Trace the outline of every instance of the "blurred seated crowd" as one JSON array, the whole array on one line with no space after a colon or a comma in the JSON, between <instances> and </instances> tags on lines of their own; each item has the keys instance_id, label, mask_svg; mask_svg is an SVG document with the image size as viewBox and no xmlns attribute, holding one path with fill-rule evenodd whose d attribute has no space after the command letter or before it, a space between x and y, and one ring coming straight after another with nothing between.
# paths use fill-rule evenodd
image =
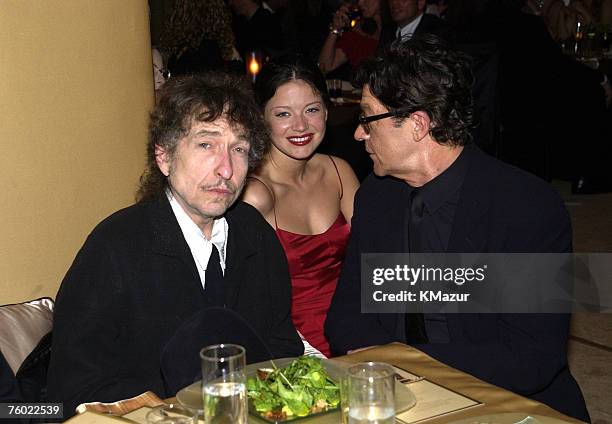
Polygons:
<instances>
[{"instance_id":1,"label":"blurred seated crowd","mask_svg":"<svg viewBox=\"0 0 612 424\"><path fill-rule=\"evenodd\" d=\"M153 30L154 55L163 58L155 80L162 84L165 76L199 72L208 69L222 69L244 74L246 55L256 50L264 62L289 52L302 54L315 60L327 79L351 81L358 66L363 60L378 55L396 39L409 39L413 34L432 33L446 38L472 57L476 79L473 89L476 104L477 124L473 131L477 144L488 153L548 180L555 178L572 181L573 193L592 193L612 190L612 182L605 171L604 159L609 153L607 140L611 137L610 102L612 91L609 78L611 72L610 39L612 35L612 0L464 0L310 0L306 1L284 0L177 0L166 3L163 10L152 0L151 8L159 23ZM361 181L370 171L366 153L353 146L346 146L356 119L355 113L350 122L332 120L328 136L321 146L321 152L337 154L350 162ZM582 53L586 53L597 58L584 58Z\"/></svg>"}]
</instances>

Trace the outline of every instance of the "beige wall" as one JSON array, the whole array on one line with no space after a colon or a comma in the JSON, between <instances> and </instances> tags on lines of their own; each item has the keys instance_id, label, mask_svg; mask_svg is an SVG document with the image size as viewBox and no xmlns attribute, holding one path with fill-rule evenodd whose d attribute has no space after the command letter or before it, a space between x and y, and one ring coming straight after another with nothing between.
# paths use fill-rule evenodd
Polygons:
<instances>
[{"instance_id":1,"label":"beige wall","mask_svg":"<svg viewBox=\"0 0 612 424\"><path fill-rule=\"evenodd\" d=\"M93 226L110 213L131 203L144 162L147 119L153 100L147 0L0 0L0 168L3 174L0 195L0 305L43 296L55 296L61 279Z\"/></svg>"}]
</instances>

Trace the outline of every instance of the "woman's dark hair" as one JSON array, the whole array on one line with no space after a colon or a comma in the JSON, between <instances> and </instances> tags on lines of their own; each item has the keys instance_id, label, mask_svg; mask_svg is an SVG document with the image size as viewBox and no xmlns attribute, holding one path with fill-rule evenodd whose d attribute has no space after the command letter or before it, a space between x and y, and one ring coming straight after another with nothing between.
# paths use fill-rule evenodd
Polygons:
<instances>
[{"instance_id":1,"label":"woman's dark hair","mask_svg":"<svg viewBox=\"0 0 612 424\"><path fill-rule=\"evenodd\" d=\"M279 57L265 64L257 77L255 88L255 98L260 107L263 109L269 100L273 97L280 86L288 82L299 80L306 82L316 92L321 95L326 105L329 105L329 97L324 76L315 63L310 59L305 56L293 54Z\"/></svg>"},{"instance_id":2,"label":"woman's dark hair","mask_svg":"<svg viewBox=\"0 0 612 424\"><path fill-rule=\"evenodd\" d=\"M473 82L469 61L466 55L451 47L442 39L430 34L422 34L402 43L395 43L379 57L367 61L359 68L355 80L355 85L361 87L367 85L371 93L389 110L397 113L395 121L398 125L414 111L425 111L432 121L431 136L440 144L464 145L471 140L470 128L473 124L473 103L471 89Z\"/></svg>"},{"instance_id":3,"label":"woman's dark hair","mask_svg":"<svg viewBox=\"0 0 612 424\"><path fill-rule=\"evenodd\" d=\"M146 168L140 180L140 186L136 196L137 201L147 200L161 196L167 185L167 177L160 171L156 162L155 147L160 146L173 157L180 139L188 134L194 122L212 122L220 118L226 119L233 130L244 131L250 144L249 157L249 169L255 169L269 145L269 138L260 109L254 101L252 91L244 78L219 72L211 72L186 77L172 78L162 87L158 102L150 116L149 135L147 147L147 163Z\"/></svg>"}]
</instances>

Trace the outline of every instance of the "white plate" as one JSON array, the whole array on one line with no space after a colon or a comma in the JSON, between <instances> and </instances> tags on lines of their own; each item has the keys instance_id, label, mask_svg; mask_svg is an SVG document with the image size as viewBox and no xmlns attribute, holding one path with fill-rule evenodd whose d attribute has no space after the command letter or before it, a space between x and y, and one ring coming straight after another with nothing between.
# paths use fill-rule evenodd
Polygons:
<instances>
[{"instance_id":1,"label":"white plate","mask_svg":"<svg viewBox=\"0 0 612 424\"><path fill-rule=\"evenodd\" d=\"M179 391L176 396L179 403L188 408L198 410L202 410L202 402L201 381L197 381ZM396 412L401 412L412 408L416 403L416 398L410 389L404 385L396 382L395 387L395 394ZM330 377L337 382L345 372L345 369L354 364L327 359L322 359L323 364ZM257 369L262 368L272 368L271 361L266 361L258 363L247 365L246 369L247 377L250 377L256 374ZM282 368L290 364L295 358L284 358L273 360L278 368ZM339 411L331 413L339 414Z\"/></svg>"}]
</instances>

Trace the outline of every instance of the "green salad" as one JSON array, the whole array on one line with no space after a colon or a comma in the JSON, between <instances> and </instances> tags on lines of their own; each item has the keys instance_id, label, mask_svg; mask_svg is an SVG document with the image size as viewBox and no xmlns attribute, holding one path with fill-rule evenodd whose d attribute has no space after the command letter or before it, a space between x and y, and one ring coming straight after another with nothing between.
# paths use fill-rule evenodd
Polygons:
<instances>
[{"instance_id":1,"label":"green salad","mask_svg":"<svg viewBox=\"0 0 612 424\"><path fill-rule=\"evenodd\" d=\"M321 359L313 357L301 356L285 368L280 369L258 370L257 376L247 379L247 395L252 407L261 415L268 419L280 421L322 412L334 408L339 404L340 398L339 386L329 376L322 363Z\"/></svg>"}]
</instances>

